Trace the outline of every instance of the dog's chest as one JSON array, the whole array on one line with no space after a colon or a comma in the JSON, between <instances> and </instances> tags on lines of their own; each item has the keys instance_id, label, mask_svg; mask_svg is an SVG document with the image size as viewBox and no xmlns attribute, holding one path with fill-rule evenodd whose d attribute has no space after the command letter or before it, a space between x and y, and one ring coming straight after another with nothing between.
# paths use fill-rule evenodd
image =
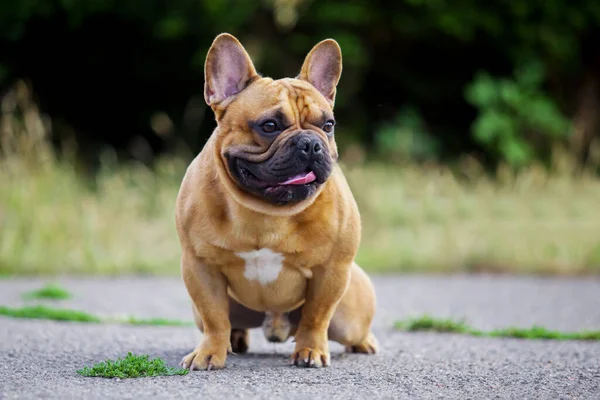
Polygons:
<instances>
[{"instance_id":1,"label":"dog's chest","mask_svg":"<svg viewBox=\"0 0 600 400\"><path fill-rule=\"evenodd\" d=\"M285 255L275 252L268 248L262 248L264 249L236 253L236 255L244 260L244 277L250 281L257 281L262 285L266 285L276 280L281 272L285 258Z\"/></svg>"},{"instance_id":2,"label":"dog's chest","mask_svg":"<svg viewBox=\"0 0 600 400\"><path fill-rule=\"evenodd\" d=\"M228 293L238 302L251 309L258 311L273 311L284 312L298 307L304 299L308 280L312 275L310 269L305 268L300 255L292 253L279 252L269 247L256 250L234 253L238 261L230 264L222 270L228 281Z\"/></svg>"}]
</instances>

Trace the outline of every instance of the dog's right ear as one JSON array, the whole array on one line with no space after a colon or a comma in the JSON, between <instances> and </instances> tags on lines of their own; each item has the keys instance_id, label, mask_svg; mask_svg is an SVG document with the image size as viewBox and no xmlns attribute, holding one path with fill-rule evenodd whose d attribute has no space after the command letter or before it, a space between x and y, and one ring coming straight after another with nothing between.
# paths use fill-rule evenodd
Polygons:
<instances>
[{"instance_id":1,"label":"dog's right ear","mask_svg":"<svg viewBox=\"0 0 600 400\"><path fill-rule=\"evenodd\" d=\"M254 66L247 52L237 39L233 36L226 33L222 33L215 38L208 52L205 64L205 80L204 95L206 103L211 107L217 105L235 95L245 88L251 80L258 76Z\"/></svg>"}]
</instances>

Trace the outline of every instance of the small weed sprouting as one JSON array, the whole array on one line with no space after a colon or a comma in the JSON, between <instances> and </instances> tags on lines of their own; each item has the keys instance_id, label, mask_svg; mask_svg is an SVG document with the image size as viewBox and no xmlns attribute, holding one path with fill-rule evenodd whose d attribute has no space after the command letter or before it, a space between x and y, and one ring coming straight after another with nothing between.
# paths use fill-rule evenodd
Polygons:
<instances>
[{"instance_id":1,"label":"small weed sprouting","mask_svg":"<svg viewBox=\"0 0 600 400\"><path fill-rule=\"evenodd\" d=\"M422 317L396 322L396 328L408 331L425 331L448 332L464 333L467 329L466 325L461 321L456 321L449 319L437 319L427 315L422 316Z\"/></svg>"},{"instance_id":2,"label":"small weed sprouting","mask_svg":"<svg viewBox=\"0 0 600 400\"><path fill-rule=\"evenodd\" d=\"M193 326L195 323L188 321L172 320L161 318L149 318L147 319L130 316L125 318L102 318L82 311L59 308L55 308L39 305L34 306L14 307L0 306L0 315L16 318L43 319L50 320L101 323L113 323L133 325L160 326Z\"/></svg>"},{"instance_id":3,"label":"small weed sprouting","mask_svg":"<svg viewBox=\"0 0 600 400\"><path fill-rule=\"evenodd\" d=\"M175 368L166 366L164 361L158 357L150 360L148 355L135 355L129 352L125 358L120 358L115 361L111 360L107 360L96 364L91 367L85 367L77 371L78 374L87 377L118 378L124 379L127 378L134 378L164 376L185 375L189 372L187 369Z\"/></svg>"},{"instance_id":4,"label":"small weed sprouting","mask_svg":"<svg viewBox=\"0 0 600 400\"><path fill-rule=\"evenodd\" d=\"M0 306L0 315L16 318L41 319L51 320L66 321L88 322L97 323L102 322L100 318L82 311L58 308L53 308L40 305L35 306L28 306L15 308L4 306Z\"/></svg>"},{"instance_id":5,"label":"small weed sprouting","mask_svg":"<svg viewBox=\"0 0 600 400\"><path fill-rule=\"evenodd\" d=\"M442 319L434 318L428 315L395 322L395 328L400 330L413 332L418 331L431 331L445 333L457 333L480 337L498 337L540 340L600 340L600 331L591 331L569 332L552 331L542 327L536 326L529 328L518 328L512 327L487 331L478 330L469 326L463 321L457 321L450 319Z\"/></svg>"},{"instance_id":6,"label":"small weed sprouting","mask_svg":"<svg viewBox=\"0 0 600 400\"><path fill-rule=\"evenodd\" d=\"M22 297L27 300L32 299L37 299L60 300L65 300L71 298L71 294L66 290L56 285L49 284L40 289L25 293Z\"/></svg>"},{"instance_id":7,"label":"small weed sprouting","mask_svg":"<svg viewBox=\"0 0 600 400\"><path fill-rule=\"evenodd\" d=\"M130 317L119 321L121 322L133 325L140 325L163 326L192 326L195 324L189 321L173 320L166 319L162 318L151 318L147 319L132 317Z\"/></svg>"},{"instance_id":8,"label":"small weed sprouting","mask_svg":"<svg viewBox=\"0 0 600 400\"><path fill-rule=\"evenodd\" d=\"M487 332L485 336L494 337L509 337L525 339L536 339L559 340L600 340L600 331L561 332L549 330L542 327L534 326L530 328L514 328L514 327Z\"/></svg>"}]
</instances>

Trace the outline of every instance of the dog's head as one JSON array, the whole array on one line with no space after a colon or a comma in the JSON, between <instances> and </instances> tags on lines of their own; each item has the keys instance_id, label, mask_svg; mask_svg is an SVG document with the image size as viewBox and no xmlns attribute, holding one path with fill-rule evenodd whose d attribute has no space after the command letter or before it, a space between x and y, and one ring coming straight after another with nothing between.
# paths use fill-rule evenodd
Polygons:
<instances>
[{"instance_id":1,"label":"dog's head","mask_svg":"<svg viewBox=\"0 0 600 400\"><path fill-rule=\"evenodd\" d=\"M205 67L205 99L214 111L218 125L214 133L215 147L220 178L237 201L254 210L274 214L287 214L304 208L313 202L330 176L338 156L334 135L335 121L333 111L336 89L342 70L342 59L340 47L334 40L328 39L317 44L308 54L297 77L275 80L260 76L244 48L236 38L228 34L220 34L214 41L207 55Z\"/></svg>"}]
</instances>

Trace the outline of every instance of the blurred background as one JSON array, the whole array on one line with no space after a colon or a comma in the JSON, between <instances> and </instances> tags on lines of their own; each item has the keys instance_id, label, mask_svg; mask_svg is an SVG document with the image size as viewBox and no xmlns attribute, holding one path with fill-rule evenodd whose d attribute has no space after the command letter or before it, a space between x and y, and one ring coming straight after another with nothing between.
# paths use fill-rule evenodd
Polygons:
<instances>
[{"instance_id":1,"label":"blurred background","mask_svg":"<svg viewBox=\"0 0 600 400\"><path fill-rule=\"evenodd\" d=\"M199 152L216 124L203 98L203 66L207 50L217 33L228 32L240 38L261 74L275 78L296 75L307 52L320 40L334 37L343 48L344 68L336 100L337 138L342 165L359 204L364 227L358 262L370 272L493 272L575 274L600 272L600 85L600 1L536 1L486 2L470 0L170 0L5 0L0 5L0 274L179 274L179 245L174 224L175 198L187 164Z\"/></svg>"}]
</instances>

